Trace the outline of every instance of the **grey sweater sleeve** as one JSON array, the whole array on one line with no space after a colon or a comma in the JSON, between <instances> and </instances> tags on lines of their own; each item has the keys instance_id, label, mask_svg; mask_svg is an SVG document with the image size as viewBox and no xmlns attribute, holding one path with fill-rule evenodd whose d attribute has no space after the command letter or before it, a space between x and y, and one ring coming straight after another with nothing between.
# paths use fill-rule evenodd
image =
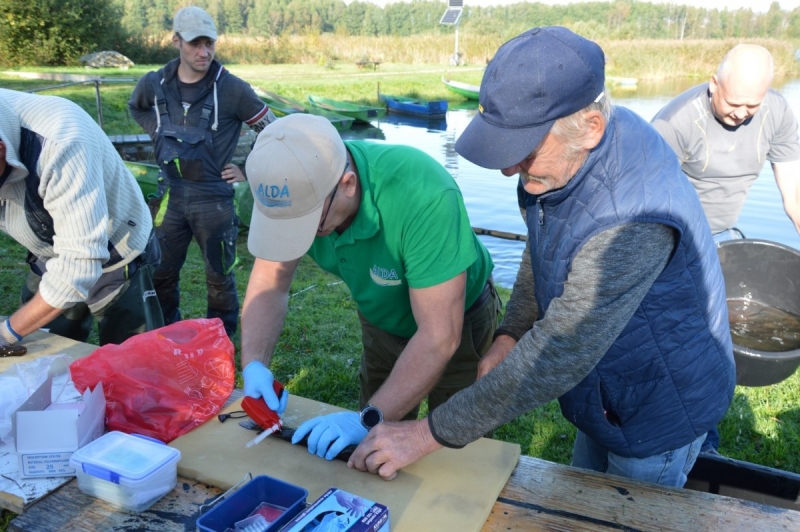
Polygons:
<instances>
[{"instance_id":1,"label":"grey sweater sleeve","mask_svg":"<svg viewBox=\"0 0 800 532\"><path fill-rule=\"evenodd\" d=\"M155 108L155 96L151 87L153 72L151 72L146 75L141 77L133 91L130 99L128 103L129 109L133 118L154 141L155 139L157 124L157 118Z\"/></svg>"},{"instance_id":2,"label":"grey sweater sleeve","mask_svg":"<svg viewBox=\"0 0 800 532\"><path fill-rule=\"evenodd\" d=\"M506 305L503 321L494 334L495 338L501 334L509 336L519 341L527 331L529 331L538 317L538 308L536 304L529 243L525 247L510 298Z\"/></svg>"},{"instance_id":3,"label":"grey sweater sleeve","mask_svg":"<svg viewBox=\"0 0 800 532\"><path fill-rule=\"evenodd\" d=\"M607 230L591 238L574 258L562 295L551 302L544 317L535 323L522 337L503 362L474 384L456 394L429 415L429 425L435 439L446 447L461 447L499 426L566 393L584 379L597 364L629 321L653 283L670 259L676 242L673 229L661 224L631 223ZM535 307L536 303L529 293L526 304ZM525 304L519 299L515 304Z\"/></svg>"},{"instance_id":4,"label":"grey sweater sleeve","mask_svg":"<svg viewBox=\"0 0 800 532\"><path fill-rule=\"evenodd\" d=\"M518 342L538 318L538 308L535 301L534 281L532 272L529 242L527 240L510 298L505 307L504 317L502 322L494 334L494 338L500 335L508 335ZM521 214L524 222L526 216L523 208Z\"/></svg>"}]
</instances>

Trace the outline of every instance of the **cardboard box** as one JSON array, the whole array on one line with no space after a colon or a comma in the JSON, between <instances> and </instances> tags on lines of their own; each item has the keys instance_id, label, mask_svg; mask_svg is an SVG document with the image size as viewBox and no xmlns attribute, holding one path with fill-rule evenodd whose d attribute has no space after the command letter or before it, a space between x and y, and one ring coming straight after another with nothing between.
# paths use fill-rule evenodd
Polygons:
<instances>
[{"instance_id":1,"label":"cardboard box","mask_svg":"<svg viewBox=\"0 0 800 532\"><path fill-rule=\"evenodd\" d=\"M103 434L105 426L105 410L106 402L101 382L97 385L94 392L87 388L82 397L82 402L70 403L51 403L52 376L45 381L14 414L12 418L12 426L18 458L20 478L28 478L74 476L77 471L68 463L73 452L94 440Z\"/></svg>"},{"instance_id":2,"label":"cardboard box","mask_svg":"<svg viewBox=\"0 0 800 532\"><path fill-rule=\"evenodd\" d=\"M389 532L389 511L387 507L364 498L344 491L332 486L319 498L284 527L280 532L313 532L317 530L340 530L344 532Z\"/></svg>"}]
</instances>

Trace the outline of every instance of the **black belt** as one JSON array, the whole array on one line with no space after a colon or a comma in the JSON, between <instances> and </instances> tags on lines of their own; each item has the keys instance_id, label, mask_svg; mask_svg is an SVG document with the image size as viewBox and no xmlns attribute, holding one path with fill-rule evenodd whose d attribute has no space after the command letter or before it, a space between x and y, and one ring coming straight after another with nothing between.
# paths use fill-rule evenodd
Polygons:
<instances>
[{"instance_id":1,"label":"black belt","mask_svg":"<svg viewBox=\"0 0 800 532\"><path fill-rule=\"evenodd\" d=\"M483 290L473 304L466 310L465 314L469 313L481 307L486 301L490 296L492 291L491 280L487 280Z\"/></svg>"}]
</instances>

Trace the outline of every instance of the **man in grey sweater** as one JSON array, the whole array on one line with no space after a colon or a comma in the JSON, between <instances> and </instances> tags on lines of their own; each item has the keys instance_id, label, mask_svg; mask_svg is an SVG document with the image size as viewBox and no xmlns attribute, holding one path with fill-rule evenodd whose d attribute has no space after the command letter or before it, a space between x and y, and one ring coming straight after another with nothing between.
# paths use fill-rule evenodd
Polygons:
<instances>
[{"instance_id":1,"label":"man in grey sweater","mask_svg":"<svg viewBox=\"0 0 800 532\"><path fill-rule=\"evenodd\" d=\"M733 395L735 375L721 271L708 224L694 190L684 177L674 153L653 128L630 110L611 106L604 91L604 55L599 46L561 27L534 28L503 45L487 68L481 88L479 112L455 144L457 152L479 166L501 169L505 176L519 175L518 197L528 228L528 243L504 320L481 364L479 381L453 396L423 420L380 424L363 440L347 465L392 479L397 470L444 446L458 448L520 415L558 397L564 416L578 428L572 465L672 486L683 486L708 431L723 417Z\"/></svg>"}]
</instances>

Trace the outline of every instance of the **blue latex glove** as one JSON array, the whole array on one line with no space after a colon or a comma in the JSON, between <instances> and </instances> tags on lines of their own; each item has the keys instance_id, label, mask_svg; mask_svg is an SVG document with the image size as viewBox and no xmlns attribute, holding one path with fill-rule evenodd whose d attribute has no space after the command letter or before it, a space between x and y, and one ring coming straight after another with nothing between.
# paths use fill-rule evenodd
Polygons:
<instances>
[{"instance_id":1,"label":"blue latex glove","mask_svg":"<svg viewBox=\"0 0 800 532\"><path fill-rule=\"evenodd\" d=\"M332 461L347 445L358 444L367 436L368 432L361 423L359 414L355 412L339 412L310 419L302 424L295 433L292 439L293 444L300 442L308 433L308 452Z\"/></svg>"},{"instance_id":2,"label":"blue latex glove","mask_svg":"<svg viewBox=\"0 0 800 532\"><path fill-rule=\"evenodd\" d=\"M244 394L256 399L263 397L268 407L280 415L283 413L287 406L289 394L285 389L280 399L277 396L273 388L274 377L271 371L260 361L252 361L243 369L244 387Z\"/></svg>"}]
</instances>

